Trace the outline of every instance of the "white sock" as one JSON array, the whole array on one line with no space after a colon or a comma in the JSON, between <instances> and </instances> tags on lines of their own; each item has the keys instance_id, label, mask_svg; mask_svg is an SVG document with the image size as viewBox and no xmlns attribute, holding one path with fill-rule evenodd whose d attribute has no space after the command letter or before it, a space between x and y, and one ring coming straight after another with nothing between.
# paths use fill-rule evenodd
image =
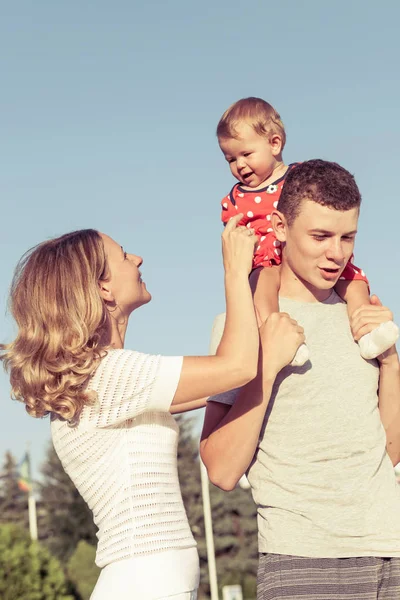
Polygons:
<instances>
[{"instance_id":1,"label":"white sock","mask_svg":"<svg viewBox=\"0 0 400 600\"><path fill-rule=\"evenodd\" d=\"M361 356L365 359L371 359L375 358L387 350L394 345L399 337L399 327L392 321L387 321L389 322L382 323L375 329L361 338L358 342L360 349Z\"/></svg>"},{"instance_id":2,"label":"white sock","mask_svg":"<svg viewBox=\"0 0 400 600\"><path fill-rule=\"evenodd\" d=\"M299 347L295 355L290 364L291 366L298 367L302 366L309 360L310 356L309 350L307 346L303 342Z\"/></svg>"}]
</instances>

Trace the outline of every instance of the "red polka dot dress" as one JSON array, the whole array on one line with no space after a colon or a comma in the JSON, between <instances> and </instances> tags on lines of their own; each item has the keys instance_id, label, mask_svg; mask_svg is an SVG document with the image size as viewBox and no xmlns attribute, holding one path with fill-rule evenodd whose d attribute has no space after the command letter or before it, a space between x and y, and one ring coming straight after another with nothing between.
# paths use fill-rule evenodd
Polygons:
<instances>
[{"instance_id":1,"label":"red polka dot dress","mask_svg":"<svg viewBox=\"0 0 400 600\"><path fill-rule=\"evenodd\" d=\"M281 264L281 244L276 238L271 225L271 213L277 206L287 174L299 163L292 163L284 175L264 188L256 190L249 190L242 188L240 184L236 184L227 196L221 201L222 211L221 219L225 225L230 218L241 212L245 216L240 220L240 225L252 227L259 239L259 243L256 247L253 259L253 269L260 267L269 267ZM368 281L363 271L349 261L342 274L341 279L348 280L364 280L368 285Z\"/></svg>"}]
</instances>

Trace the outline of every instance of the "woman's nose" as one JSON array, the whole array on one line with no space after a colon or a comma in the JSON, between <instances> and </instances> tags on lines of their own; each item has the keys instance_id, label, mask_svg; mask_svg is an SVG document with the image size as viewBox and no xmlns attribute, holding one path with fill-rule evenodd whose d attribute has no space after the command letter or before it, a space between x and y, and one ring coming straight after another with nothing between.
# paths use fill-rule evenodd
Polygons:
<instances>
[{"instance_id":1,"label":"woman's nose","mask_svg":"<svg viewBox=\"0 0 400 600\"><path fill-rule=\"evenodd\" d=\"M137 255L131 255L136 265L137 266L139 267L143 262L143 258Z\"/></svg>"}]
</instances>

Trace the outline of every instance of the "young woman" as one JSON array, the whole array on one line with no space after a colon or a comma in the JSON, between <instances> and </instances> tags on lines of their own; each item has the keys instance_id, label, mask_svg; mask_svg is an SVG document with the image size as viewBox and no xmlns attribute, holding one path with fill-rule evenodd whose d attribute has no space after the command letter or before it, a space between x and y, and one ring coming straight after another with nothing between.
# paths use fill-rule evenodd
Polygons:
<instances>
[{"instance_id":1,"label":"young woman","mask_svg":"<svg viewBox=\"0 0 400 600\"><path fill-rule=\"evenodd\" d=\"M94 230L77 231L38 245L23 258L15 274L11 290L11 308L18 327L17 337L11 344L1 346L0 356L9 372L14 397L25 403L28 413L35 417L51 416L51 430L54 446L66 471L93 512L94 520L99 530L96 562L102 570L91 600L151 600L168 598L191 600L195 598L199 580L199 567L196 545L190 530L181 497L177 473L178 428L171 414L204 406L206 397L243 385L255 377L257 370L259 335L248 278L256 239L252 231L237 225L241 214L229 222L222 234L227 318L222 339L215 356L191 357L149 355L123 348L130 313L151 300L139 268L143 262L140 257L127 252L111 238ZM293 355L299 342L293 333Z\"/></svg>"}]
</instances>

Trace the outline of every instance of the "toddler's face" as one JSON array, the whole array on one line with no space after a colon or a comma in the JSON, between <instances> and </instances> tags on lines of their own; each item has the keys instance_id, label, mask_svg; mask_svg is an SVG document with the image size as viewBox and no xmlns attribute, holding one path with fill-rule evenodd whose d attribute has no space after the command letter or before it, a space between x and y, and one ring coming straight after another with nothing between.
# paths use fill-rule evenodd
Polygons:
<instances>
[{"instance_id":1,"label":"toddler's face","mask_svg":"<svg viewBox=\"0 0 400 600\"><path fill-rule=\"evenodd\" d=\"M218 140L221 149L230 167L233 176L246 186L250 188L256 188L262 185L272 174L277 164L277 158L281 150L281 144L279 136L273 135L271 142L266 137L258 135L253 127L244 122L236 127L238 135L236 138L221 138Z\"/></svg>"}]
</instances>

